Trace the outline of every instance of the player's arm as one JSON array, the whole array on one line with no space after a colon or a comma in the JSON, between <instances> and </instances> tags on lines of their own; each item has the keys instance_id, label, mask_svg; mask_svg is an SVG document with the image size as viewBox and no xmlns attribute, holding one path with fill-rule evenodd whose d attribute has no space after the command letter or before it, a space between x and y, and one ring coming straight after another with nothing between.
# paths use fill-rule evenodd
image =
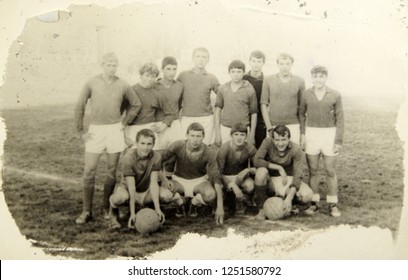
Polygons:
<instances>
[{"instance_id":1,"label":"player's arm","mask_svg":"<svg viewBox=\"0 0 408 280\"><path fill-rule=\"evenodd\" d=\"M136 185L135 178L132 176L126 176L125 178L127 187L129 194L129 199L130 217L128 223L128 227L129 227L133 228L136 220Z\"/></svg>"},{"instance_id":2,"label":"player's arm","mask_svg":"<svg viewBox=\"0 0 408 280\"><path fill-rule=\"evenodd\" d=\"M75 108L75 118L76 132L81 135L83 134L83 130L84 130L83 126L83 122L85 111L86 105L89 98L91 98L91 89L88 83L86 83L83 88L78 98Z\"/></svg>"},{"instance_id":3,"label":"player's arm","mask_svg":"<svg viewBox=\"0 0 408 280\"><path fill-rule=\"evenodd\" d=\"M174 191L173 185L170 180L167 179L167 178L162 170L161 169L158 173L158 176L161 182L161 186L166 188L170 190L171 192L175 192ZM164 163L162 167L163 169L164 165Z\"/></svg>"},{"instance_id":4,"label":"player's arm","mask_svg":"<svg viewBox=\"0 0 408 280\"><path fill-rule=\"evenodd\" d=\"M215 213L216 224L223 224L224 218L225 212L224 214L223 197L222 185L223 184L215 182L217 183L214 183L214 187L216 192L217 200L216 212Z\"/></svg>"},{"instance_id":5,"label":"player's arm","mask_svg":"<svg viewBox=\"0 0 408 280\"><path fill-rule=\"evenodd\" d=\"M152 199L155 209L159 216L162 224L165 220L165 217L160 208L160 200L159 196L160 190L159 192L158 177L158 171L152 171L150 177L150 186L149 186L152 198Z\"/></svg>"},{"instance_id":6,"label":"player's arm","mask_svg":"<svg viewBox=\"0 0 408 280\"><path fill-rule=\"evenodd\" d=\"M247 140L249 144L254 145L255 145L255 134L257 123L257 113L253 113L252 115L251 113L251 120L250 131L248 136L248 140Z\"/></svg>"},{"instance_id":7,"label":"player's arm","mask_svg":"<svg viewBox=\"0 0 408 280\"><path fill-rule=\"evenodd\" d=\"M335 111L336 131L334 153L339 153L343 143L344 127L344 122L343 109L341 96L339 95L336 101L335 106Z\"/></svg>"},{"instance_id":8,"label":"player's arm","mask_svg":"<svg viewBox=\"0 0 408 280\"><path fill-rule=\"evenodd\" d=\"M214 115L215 123L215 135L214 144L219 147L221 146L222 142L220 129L221 123L221 111L224 106L224 102L222 90L218 90L220 91L218 92L215 104L215 111Z\"/></svg>"},{"instance_id":9,"label":"player's arm","mask_svg":"<svg viewBox=\"0 0 408 280\"><path fill-rule=\"evenodd\" d=\"M299 108L299 116L300 128L301 136L300 141L300 145L304 151L305 148L305 143L306 145L305 138L305 133L306 119L307 105L305 97L305 96L304 92L301 96L301 98Z\"/></svg>"},{"instance_id":10,"label":"player's arm","mask_svg":"<svg viewBox=\"0 0 408 280\"><path fill-rule=\"evenodd\" d=\"M268 110L268 106L270 101L269 99L270 91L268 82L265 80L264 79L262 89L260 102L261 104L261 113L265 123L266 127L268 131L272 129L272 127L270 119Z\"/></svg>"},{"instance_id":11,"label":"player's arm","mask_svg":"<svg viewBox=\"0 0 408 280\"><path fill-rule=\"evenodd\" d=\"M217 156L216 152L212 151L210 151L208 155L207 173L209 178L209 180L214 186L216 192L216 196L217 204L215 215L216 223L219 224L223 224L224 216L223 196L222 187L223 189L222 180L222 176L220 172L220 169L217 162Z\"/></svg>"}]
</instances>

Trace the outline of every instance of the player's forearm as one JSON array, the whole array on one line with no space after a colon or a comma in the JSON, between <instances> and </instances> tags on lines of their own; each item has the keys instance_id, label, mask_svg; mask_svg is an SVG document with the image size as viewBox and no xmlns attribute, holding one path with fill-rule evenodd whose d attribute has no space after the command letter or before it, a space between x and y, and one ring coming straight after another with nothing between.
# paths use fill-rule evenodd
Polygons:
<instances>
[{"instance_id":1,"label":"player's forearm","mask_svg":"<svg viewBox=\"0 0 408 280\"><path fill-rule=\"evenodd\" d=\"M292 185L289 189L289 193L287 194L286 199L289 199L287 200L292 201L297 191L298 190L294 187Z\"/></svg>"},{"instance_id":2,"label":"player's forearm","mask_svg":"<svg viewBox=\"0 0 408 280\"><path fill-rule=\"evenodd\" d=\"M223 196L222 185L218 183L215 183L214 185L216 193L217 199L217 208L222 208L223 210Z\"/></svg>"},{"instance_id":3,"label":"player's forearm","mask_svg":"<svg viewBox=\"0 0 408 280\"><path fill-rule=\"evenodd\" d=\"M261 110L262 116L264 120L266 126L268 130L273 127L272 126L270 120L268 109L266 104L261 104Z\"/></svg>"},{"instance_id":4,"label":"player's forearm","mask_svg":"<svg viewBox=\"0 0 408 280\"><path fill-rule=\"evenodd\" d=\"M220 135L221 118L221 108L217 107L215 109L215 113L214 115L215 119L214 124L215 122L215 133L218 135Z\"/></svg>"},{"instance_id":5,"label":"player's forearm","mask_svg":"<svg viewBox=\"0 0 408 280\"><path fill-rule=\"evenodd\" d=\"M268 169L271 170L275 170L281 172L283 170L284 172L284 168L280 165L272 163L269 163L268 165Z\"/></svg>"},{"instance_id":6,"label":"player's forearm","mask_svg":"<svg viewBox=\"0 0 408 280\"><path fill-rule=\"evenodd\" d=\"M150 184L150 189L152 197L153 205L154 203L155 210L160 210L160 205L159 192L159 187L157 183L155 182Z\"/></svg>"},{"instance_id":7,"label":"player's forearm","mask_svg":"<svg viewBox=\"0 0 408 280\"><path fill-rule=\"evenodd\" d=\"M253 114L251 114L251 123L249 136L252 138L255 138L255 134L257 123L257 114L255 113Z\"/></svg>"}]
</instances>

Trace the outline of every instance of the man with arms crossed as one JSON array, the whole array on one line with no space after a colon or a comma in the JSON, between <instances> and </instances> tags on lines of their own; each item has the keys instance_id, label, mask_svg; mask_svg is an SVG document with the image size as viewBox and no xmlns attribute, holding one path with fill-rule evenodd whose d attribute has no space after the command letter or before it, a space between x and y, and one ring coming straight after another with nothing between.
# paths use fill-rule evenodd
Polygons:
<instances>
[{"instance_id":1,"label":"man with arms crossed","mask_svg":"<svg viewBox=\"0 0 408 280\"><path fill-rule=\"evenodd\" d=\"M283 124L287 126L291 132L291 141L298 144L300 143L300 131L298 111L301 95L305 88L305 83L303 79L297 76L292 75L290 71L293 65L294 60L292 56L288 54L279 54L277 62L280 71L276 74L265 78L263 85L261 99L261 108L262 114L267 130L271 131L273 127L279 124Z\"/></svg>"},{"instance_id":2,"label":"man with arms crossed","mask_svg":"<svg viewBox=\"0 0 408 280\"><path fill-rule=\"evenodd\" d=\"M326 82L328 71L326 67L320 66L316 66L311 70L313 87L305 91L303 95L300 107L301 139L301 144L305 149L307 161L309 169L309 182L313 192L313 198L310 208L306 210L306 214L312 215L318 212L320 199L319 188L319 164L320 156L322 153L327 182L327 198L326 200L329 205L329 210L332 217L339 217L341 214L337 206L338 202L338 182L335 167L338 155L342 147L344 130L344 121L341 95L336 91L326 86Z\"/></svg>"},{"instance_id":3,"label":"man with arms crossed","mask_svg":"<svg viewBox=\"0 0 408 280\"><path fill-rule=\"evenodd\" d=\"M266 132L267 128L266 128L264 120L261 113L261 105L260 101L264 76L262 70L263 66L265 63L265 54L258 50L256 50L251 53L249 61L250 67L250 71L244 75L243 79L248 81L254 88L256 95L258 106L257 122L255 132L255 147L258 149L263 141L266 137L267 133Z\"/></svg>"},{"instance_id":4,"label":"man with arms crossed","mask_svg":"<svg viewBox=\"0 0 408 280\"><path fill-rule=\"evenodd\" d=\"M217 147L231 139L231 127L236 123L242 123L249 129L249 135L247 140L251 145L255 145L255 132L257 120L257 103L255 91L251 84L249 82L242 79L245 72L245 64L241 61L235 60L230 63L228 68L231 81L219 87L215 105L215 138L214 142Z\"/></svg>"},{"instance_id":5,"label":"man with arms crossed","mask_svg":"<svg viewBox=\"0 0 408 280\"><path fill-rule=\"evenodd\" d=\"M301 180L304 162L304 153L299 145L290 141L291 137L291 131L284 125L278 125L272 131L272 137L266 137L255 156L254 163L258 169L256 173L255 180L256 203L260 209L256 219L265 219L265 214L262 208L264 203L268 196L278 196L284 198L284 208L285 216L291 213L292 207L292 201L302 203L309 203L312 198L313 192L310 187ZM292 212L297 212L294 208Z\"/></svg>"},{"instance_id":6,"label":"man with arms crossed","mask_svg":"<svg viewBox=\"0 0 408 280\"><path fill-rule=\"evenodd\" d=\"M248 202L252 201L252 198L254 190L254 180L250 176L256 174L256 168L250 168L250 161L253 161L257 150L253 145L245 142L248 134L247 126L241 123L237 123L232 126L230 133L231 133L231 140L223 144L218 151L217 160L220 171L222 176L222 180L227 191L233 192L236 199L237 209L238 212L243 212L244 210L242 203L244 199L244 193L246 194Z\"/></svg>"},{"instance_id":7,"label":"man with arms crossed","mask_svg":"<svg viewBox=\"0 0 408 280\"><path fill-rule=\"evenodd\" d=\"M136 220L136 204L142 207L149 203L153 203L155 209L159 216L163 224L165 217L160 208L160 203L169 203L172 199L173 195L171 191L164 187L159 187L158 182L158 178L161 167L161 155L157 152L152 150L155 143L155 136L152 130L146 129L141 129L136 136L136 148L127 150L122 161L122 182L116 188L110 199L110 204L111 208L110 215L112 228L120 228L121 226L117 219L118 213L118 206L128 202L130 210L130 217L128 223L128 227L133 227Z\"/></svg>"},{"instance_id":8,"label":"man with arms crossed","mask_svg":"<svg viewBox=\"0 0 408 280\"><path fill-rule=\"evenodd\" d=\"M193 51L193 57L194 67L192 70L184 71L176 79L184 84L184 91L182 100L183 104L181 124L184 134L191 123L197 122L203 125L205 130L205 136L203 143L208 145L213 143L214 133L214 117L210 99L212 90L216 93L219 83L217 79L214 75L207 72L205 68L209 61L209 53L207 49L202 47L199 47Z\"/></svg>"},{"instance_id":9,"label":"man with arms crossed","mask_svg":"<svg viewBox=\"0 0 408 280\"><path fill-rule=\"evenodd\" d=\"M196 206L210 204L216 199L217 204L215 214L216 224L222 224L224 219L223 199L222 188L222 183L216 159L216 152L203 142L205 135L204 127L198 123L192 123L187 129L187 140L181 140L174 142L166 149L162 153L162 160L165 161L175 155L176 161L176 168L171 181L174 191L186 197L191 198L191 202L189 216L197 216L196 210ZM184 204L179 207L183 208ZM163 182L167 185L169 183Z\"/></svg>"},{"instance_id":10,"label":"man with arms crossed","mask_svg":"<svg viewBox=\"0 0 408 280\"><path fill-rule=\"evenodd\" d=\"M95 174L102 153L106 150L107 154L107 172L104 186L103 209L106 219L109 208L109 198L113 191L116 182L115 178L116 170L120 154L124 150L125 146L123 129L130 124L141 108L141 101L127 83L115 76L118 64L118 59L114 53L108 53L102 56L101 66L103 70L103 73L93 78L86 83L80 95L75 108L75 119L77 132L81 134L85 142L85 151L83 187L83 210L80 216L76 220L76 224L83 224L89 221L92 217L92 207L95 184ZM91 100L91 112L89 129L87 133L83 134L83 122L85 110L88 99ZM127 116L122 121L120 107L125 99L129 105Z\"/></svg>"}]
</instances>

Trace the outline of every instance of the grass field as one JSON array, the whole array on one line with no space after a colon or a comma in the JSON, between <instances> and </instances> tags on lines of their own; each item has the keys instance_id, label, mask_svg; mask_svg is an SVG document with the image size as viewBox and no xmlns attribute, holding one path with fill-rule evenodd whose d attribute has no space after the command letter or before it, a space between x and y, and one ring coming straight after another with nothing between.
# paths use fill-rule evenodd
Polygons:
<instances>
[{"instance_id":1,"label":"grass field","mask_svg":"<svg viewBox=\"0 0 408 280\"><path fill-rule=\"evenodd\" d=\"M362 99L345 98L344 103L346 132L344 146L337 165L340 190L340 207L343 215L337 219L330 218L325 210L312 217L301 215L286 218L272 228L270 223L254 221L250 215L237 217L227 217L224 225L216 227L213 217L209 215L202 215L199 222L191 218L178 220L169 212L165 223L158 233L145 237L126 228L118 230L110 230L98 211L101 204L103 178L98 175L95 199L95 220L83 226L76 225L74 221L82 207L82 191L81 180L83 164L83 144L74 132L73 105L45 106L1 111L7 127L7 139L4 146L3 171L3 188L7 204L22 234L32 241L35 246L42 247L49 254L84 259L104 259L115 255L141 258L156 251L171 248L183 233L194 232L214 237L226 236L228 227L249 237L259 232L300 229L304 230L317 229L341 224L371 226L390 229L395 236L397 232L402 204L403 186L403 148L394 127L398 112L399 100L380 100L377 105ZM321 177L321 194L325 197L324 177ZM105 166L103 161L98 170L98 174L102 174ZM307 180L307 171L305 166L305 180Z\"/></svg>"}]
</instances>

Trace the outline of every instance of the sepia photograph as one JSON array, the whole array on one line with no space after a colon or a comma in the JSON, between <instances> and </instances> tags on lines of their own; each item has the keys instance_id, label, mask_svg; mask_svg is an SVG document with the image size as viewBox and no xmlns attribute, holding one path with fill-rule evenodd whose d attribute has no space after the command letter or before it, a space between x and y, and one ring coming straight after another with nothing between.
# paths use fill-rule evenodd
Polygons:
<instances>
[{"instance_id":1,"label":"sepia photograph","mask_svg":"<svg viewBox=\"0 0 408 280\"><path fill-rule=\"evenodd\" d=\"M0 259L63 259L86 260L126 259L143 260L381 260L408 259L408 230L406 177L408 125L407 85L408 63L408 0L382 1L264 0L248 1L206 0L164 1L4 1L0 2L1 26L1 66L3 79L0 85L1 218Z\"/></svg>"}]
</instances>

